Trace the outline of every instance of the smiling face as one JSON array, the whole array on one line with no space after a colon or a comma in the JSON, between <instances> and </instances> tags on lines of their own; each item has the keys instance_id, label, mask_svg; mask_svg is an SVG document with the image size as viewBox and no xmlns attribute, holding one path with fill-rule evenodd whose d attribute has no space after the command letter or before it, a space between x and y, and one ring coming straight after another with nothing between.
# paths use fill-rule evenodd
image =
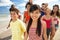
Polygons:
<instances>
[{"instance_id":1,"label":"smiling face","mask_svg":"<svg viewBox=\"0 0 60 40\"><path fill-rule=\"evenodd\" d=\"M14 11L11 11L10 14L12 20L16 20L18 18L18 14Z\"/></svg>"},{"instance_id":2,"label":"smiling face","mask_svg":"<svg viewBox=\"0 0 60 40\"><path fill-rule=\"evenodd\" d=\"M38 19L40 16L41 15L39 10L38 9L30 13L31 18L34 20L38 20Z\"/></svg>"},{"instance_id":3,"label":"smiling face","mask_svg":"<svg viewBox=\"0 0 60 40\"><path fill-rule=\"evenodd\" d=\"M45 11L46 15L48 15L46 14L50 15L51 11L52 10L48 9Z\"/></svg>"},{"instance_id":4,"label":"smiling face","mask_svg":"<svg viewBox=\"0 0 60 40\"><path fill-rule=\"evenodd\" d=\"M53 10L53 12L57 12L58 11L58 7L54 7Z\"/></svg>"},{"instance_id":5,"label":"smiling face","mask_svg":"<svg viewBox=\"0 0 60 40\"><path fill-rule=\"evenodd\" d=\"M46 6L47 5L42 5L42 9L45 10Z\"/></svg>"},{"instance_id":6,"label":"smiling face","mask_svg":"<svg viewBox=\"0 0 60 40\"><path fill-rule=\"evenodd\" d=\"M27 9L29 12L30 8L30 5L27 5Z\"/></svg>"}]
</instances>

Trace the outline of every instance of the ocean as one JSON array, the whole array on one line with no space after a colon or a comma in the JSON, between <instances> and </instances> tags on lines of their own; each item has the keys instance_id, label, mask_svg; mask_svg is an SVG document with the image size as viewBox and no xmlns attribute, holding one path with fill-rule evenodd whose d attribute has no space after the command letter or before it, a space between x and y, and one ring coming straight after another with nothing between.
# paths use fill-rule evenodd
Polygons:
<instances>
[{"instance_id":1,"label":"ocean","mask_svg":"<svg viewBox=\"0 0 60 40\"><path fill-rule=\"evenodd\" d=\"M3 33L8 30L7 27L9 23L10 17L10 15L8 14L0 14L0 38L2 34Z\"/></svg>"}]
</instances>

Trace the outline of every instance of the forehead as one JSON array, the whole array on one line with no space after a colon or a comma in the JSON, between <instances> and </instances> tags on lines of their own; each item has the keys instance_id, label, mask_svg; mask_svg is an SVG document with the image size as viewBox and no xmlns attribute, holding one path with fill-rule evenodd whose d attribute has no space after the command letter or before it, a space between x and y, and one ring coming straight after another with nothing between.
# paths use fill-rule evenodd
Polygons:
<instances>
[{"instance_id":1,"label":"forehead","mask_svg":"<svg viewBox=\"0 0 60 40\"><path fill-rule=\"evenodd\" d=\"M46 9L46 11L52 11L50 9Z\"/></svg>"},{"instance_id":2,"label":"forehead","mask_svg":"<svg viewBox=\"0 0 60 40\"><path fill-rule=\"evenodd\" d=\"M59 8L55 6L54 8Z\"/></svg>"},{"instance_id":3,"label":"forehead","mask_svg":"<svg viewBox=\"0 0 60 40\"><path fill-rule=\"evenodd\" d=\"M17 13L14 11L10 11L10 15L11 14Z\"/></svg>"},{"instance_id":4,"label":"forehead","mask_svg":"<svg viewBox=\"0 0 60 40\"><path fill-rule=\"evenodd\" d=\"M41 6L47 6L45 4Z\"/></svg>"},{"instance_id":5,"label":"forehead","mask_svg":"<svg viewBox=\"0 0 60 40\"><path fill-rule=\"evenodd\" d=\"M33 13L40 12L40 10L38 9L32 12L35 12Z\"/></svg>"},{"instance_id":6,"label":"forehead","mask_svg":"<svg viewBox=\"0 0 60 40\"><path fill-rule=\"evenodd\" d=\"M27 6L32 6L28 4Z\"/></svg>"}]
</instances>

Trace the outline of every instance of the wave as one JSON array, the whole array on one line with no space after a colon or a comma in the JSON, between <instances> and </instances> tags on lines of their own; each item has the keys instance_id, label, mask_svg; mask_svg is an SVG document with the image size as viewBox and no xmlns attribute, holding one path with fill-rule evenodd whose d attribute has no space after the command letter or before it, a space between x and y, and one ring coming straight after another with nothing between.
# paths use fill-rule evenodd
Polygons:
<instances>
[{"instance_id":1,"label":"wave","mask_svg":"<svg viewBox=\"0 0 60 40\"><path fill-rule=\"evenodd\" d=\"M6 16L0 16L0 21L5 21L10 19L10 15Z\"/></svg>"}]
</instances>

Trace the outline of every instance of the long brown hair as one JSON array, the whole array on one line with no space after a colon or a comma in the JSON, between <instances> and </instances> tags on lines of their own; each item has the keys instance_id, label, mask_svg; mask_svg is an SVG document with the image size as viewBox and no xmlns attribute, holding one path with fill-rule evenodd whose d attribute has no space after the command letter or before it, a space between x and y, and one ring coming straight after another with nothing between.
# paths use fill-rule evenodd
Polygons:
<instances>
[{"instance_id":1,"label":"long brown hair","mask_svg":"<svg viewBox=\"0 0 60 40\"><path fill-rule=\"evenodd\" d=\"M41 23L40 18L42 17L39 17L37 23L36 33L39 37L41 34ZM39 7L36 5L32 5L29 12L34 12L32 11L39 10L40 11ZM30 16L30 19L28 23L27 30L28 35L29 34L29 30L31 26L32 22L32 18Z\"/></svg>"},{"instance_id":2,"label":"long brown hair","mask_svg":"<svg viewBox=\"0 0 60 40\"><path fill-rule=\"evenodd\" d=\"M54 7L57 7L58 9L56 13L56 16L60 16L59 9L59 5L54 5L53 8L54 10ZM51 15L54 15L53 9L51 12Z\"/></svg>"}]
</instances>

